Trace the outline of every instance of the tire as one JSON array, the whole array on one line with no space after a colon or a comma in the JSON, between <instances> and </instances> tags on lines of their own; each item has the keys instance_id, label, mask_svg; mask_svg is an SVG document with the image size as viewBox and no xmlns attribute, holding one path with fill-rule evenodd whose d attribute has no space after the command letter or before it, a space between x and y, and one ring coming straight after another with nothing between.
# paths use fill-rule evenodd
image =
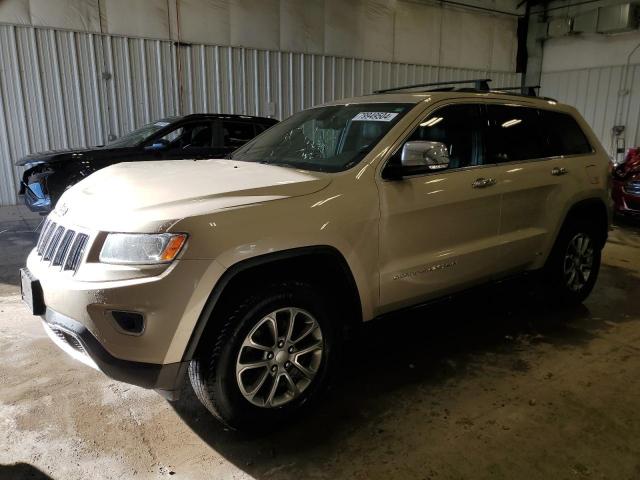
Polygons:
<instances>
[{"instance_id":1,"label":"tire","mask_svg":"<svg viewBox=\"0 0 640 480\"><path fill-rule=\"evenodd\" d=\"M550 303L567 306L576 305L584 301L591 292L596 283L600 267L602 246L599 240L597 229L592 223L584 220L570 220L561 230L548 260L543 271L543 289Z\"/></svg>"},{"instance_id":2,"label":"tire","mask_svg":"<svg viewBox=\"0 0 640 480\"><path fill-rule=\"evenodd\" d=\"M324 390L335 362L339 342L331 311L324 295L310 284L292 281L282 282L261 288L254 295L238 304L236 308L228 308L221 327L217 332L202 340L197 357L192 360L189 367L189 377L196 395L203 405L216 417L230 428L241 430L262 430L295 417L306 409ZM294 323L293 332L288 327L292 318ZM277 331L277 341L273 334L274 324ZM275 323L267 318L276 318Z\"/></svg>"}]
</instances>

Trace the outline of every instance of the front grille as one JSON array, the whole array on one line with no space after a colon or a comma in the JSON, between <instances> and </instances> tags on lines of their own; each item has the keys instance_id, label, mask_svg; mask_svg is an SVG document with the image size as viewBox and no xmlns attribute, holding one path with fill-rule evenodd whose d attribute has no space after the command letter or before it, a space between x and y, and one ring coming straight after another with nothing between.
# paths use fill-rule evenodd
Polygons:
<instances>
[{"instance_id":1,"label":"front grille","mask_svg":"<svg viewBox=\"0 0 640 480\"><path fill-rule=\"evenodd\" d=\"M80 233L76 235L76 236L72 246L64 264L63 270L71 270L76 271L79 266L83 256L89 237L85 234Z\"/></svg>"},{"instance_id":2,"label":"front grille","mask_svg":"<svg viewBox=\"0 0 640 480\"><path fill-rule=\"evenodd\" d=\"M72 230L67 230L62 237L52 262L52 266L58 266L62 265L63 260L65 259L72 241L74 237L75 232Z\"/></svg>"},{"instance_id":3,"label":"front grille","mask_svg":"<svg viewBox=\"0 0 640 480\"><path fill-rule=\"evenodd\" d=\"M56 226L56 223L51 221L52 220L47 220L45 224L42 229L37 245L37 254L42 255L45 248Z\"/></svg>"},{"instance_id":4,"label":"front grille","mask_svg":"<svg viewBox=\"0 0 640 480\"><path fill-rule=\"evenodd\" d=\"M61 226L55 227L55 229L45 249L44 248L44 253L41 258L46 261L51 259L56 251L65 229Z\"/></svg>"},{"instance_id":5,"label":"front grille","mask_svg":"<svg viewBox=\"0 0 640 480\"><path fill-rule=\"evenodd\" d=\"M36 250L37 254L41 256L41 261L49 261L51 266L56 266L60 267L64 270L76 271L80 265L89 239L88 235L65 227L47 219L44 225L37 243Z\"/></svg>"},{"instance_id":6,"label":"front grille","mask_svg":"<svg viewBox=\"0 0 640 480\"><path fill-rule=\"evenodd\" d=\"M640 181L629 181L624 187L625 192L632 195L636 195L640 196Z\"/></svg>"}]
</instances>

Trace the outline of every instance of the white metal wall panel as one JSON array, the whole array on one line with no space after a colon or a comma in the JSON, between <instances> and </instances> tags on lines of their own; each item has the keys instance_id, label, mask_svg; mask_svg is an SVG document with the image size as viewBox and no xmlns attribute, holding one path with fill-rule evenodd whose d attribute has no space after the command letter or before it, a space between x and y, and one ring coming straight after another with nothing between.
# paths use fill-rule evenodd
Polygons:
<instances>
[{"instance_id":1,"label":"white metal wall panel","mask_svg":"<svg viewBox=\"0 0 640 480\"><path fill-rule=\"evenodd\" d=\"M463 68L514 70L517 19L515 14L522 11L513 0L473 0L471 4L508 13L489 13L431 0L93 0L0 0L0 23L15 24L86 32L218 45L329 55L408 63L446 65Z\"/></svg>"},{"instance_id":2,"label":"white metal wall panel","mask_svg":"<svg viewBox=\"0 0 640 480\"><path fill-rule=\"evenodd\" d=\"M29 9L29 0L4 0L0 2L0 21L13 24L29 24L31 20Z\"/></svg>"},{"instance_id":3,"label":"white metal wall panel","mask_svg":"<svg viewBox=\"0 0 640 480\"><path fill-rule=\"evenodd\" d=\"M302 109L336 99L370 93L375 90L405 84L492 76L494 86L516 85L520 78L518 74L380 61L344 57L208 45L177 46L169 41L105 35L20 26L0 25L0 205L15 204L20 169L13 167L15 161L26 154L44 150L95 145L107 142L110 135L118 136L153 120L171 115L204 112L236 113L284 118Z\"/></svg>"},{"instance_id":4,"label":"white metal wall panel","mask_svg":"<svg viewBox=\"0 0 640 480\"><path fill-rule=\"evenodd\" d=\"M171 39L170 23L172 16L169 9L170 3L166 0L101 0L100 7L106 29L102 30L111 34L132 35L162 39Z\"/></svg>"},{"instance_id":5,"label":"white metal wall panel","mask_svg":"<svg viewBox=\"0 0 640 480\"><path fill-rule=\"evenodd\" d=\"M100 31L99 0L29 0L29 12L31 19L31 23L35 26L42 26L52 28L70 29L79 31L92 32Z\"/></svg>"},{"instance_id":6,"label":"white metal wall panel","mask_svg":"<svg viewBox=\"0 0 640 480\"><path fill-rule=\"evenodd\" d=\"M280 9L279 0L234 0L230 5L230 27L231 45L270 49L278 49L280 42Z\"/></svg>"},{"instance_id":7,"label":"white metal wall panel","mask_svg":"<svg viewBox=\"0 0 640 480\"><path fill-rule=\"evenodd\" d=\"M324 53L325 25L324 17L325 13L324 0L308 0L304 1L294 0L281 0L280 5L280 50L320 54Z\"/></svg>"},{"instance_id":8,"label":"white metal wall panel","mask_svg":"<svg viewBox=\"0 0 640 480\"><path fill-rule=\"evenodd\" d=\"M614 35L575 35L545 40L542 67L543 72L576 70L580 69L624 65L627 61L627 57L640 42L640 31ZM640 51L636 51L631 59L632 63L638 63L640 56ZM589 3L585 7L593 8Z\"/></svg>"},{"instance_id":9,"label":"white metal wall panel","mask_svg":"<svg viewBox=\"0 0 640 480\"><path fill-rule=\"evenodd\" d=\"M1 204L14 203L16 187L16 173L12 166L13 161L25 153L31 150L27 128L27 110L29 106L25 101L24 91L22 81L23 76L19 59L17 33L18 27L0 28L0 71L2 75L0 79L0 98L3 104L1 108L4 117L0 122L0 126L4 126L3 133L6 132L6 145L0 144L3 153L2 164L2 181L0 185L0 200Z\"/></svg>"},{"instance_id":10,"label":"white metal wall panel","mask_svg":"<svg viewBox=\"0 0 640 480\"><path fill-rule=\"evenodd\" d=\"M605 148L612 154L612 126L623 124L626 128L625 135L627 147L640 145L640 65L631 64L626 77L626 85L621 81L625 70L625 66L616 66L543 73L541 80L541 94L555 98L560 101L571 105L577 108L592 128ZM620 96L620 90L627 92Z\"/></svg>"},{"instance_id":11,"label":"white metal wall panel","mask_svg":"<svg viewBox=\"0 0 640 480\"><path fill-rule=\"evenodd\" d=\"M398 61L413 63L440 64L441 44L441 34L444 9L434 5L424 5L405 1L399 2L395 17L394 52L394 58Z\"/></svg>"},{"instance_id":12,"label":"white metal wall panel","mask_svg":"<svg viewBox=\"0 0 640 480\"><path fill-rule=\"evenodd\" d=\"M178 23L180 30L181 41L208 44L230 45L230 6L228 0L179 0L179 16ZM301 5L307 2L297 2Z\"/></svg>"}]
</instances>

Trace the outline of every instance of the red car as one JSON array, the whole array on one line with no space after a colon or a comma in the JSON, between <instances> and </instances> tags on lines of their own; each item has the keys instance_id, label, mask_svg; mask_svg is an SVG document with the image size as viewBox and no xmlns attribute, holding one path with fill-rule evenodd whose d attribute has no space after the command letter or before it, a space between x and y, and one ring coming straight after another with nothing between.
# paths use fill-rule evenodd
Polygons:
<instances>
[{"instance_id":1,"label":"red car","mask_svg":"<svg viewBox=\"0 0 640 480\"><path fill-rule=\"evenodd\" d=\"M628 151L626 162L614 168L612 174L612 196L616 213L625 214L633 214L640 215L640 148L633 148Z\"/></svg>"}]
</instances>

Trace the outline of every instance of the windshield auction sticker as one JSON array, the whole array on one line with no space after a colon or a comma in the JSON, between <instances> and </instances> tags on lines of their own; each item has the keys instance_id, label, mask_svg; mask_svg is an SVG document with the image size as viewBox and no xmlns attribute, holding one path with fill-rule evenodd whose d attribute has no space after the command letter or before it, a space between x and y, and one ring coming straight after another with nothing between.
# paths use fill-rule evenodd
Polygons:
<instances>
[{"instance_id":1,"label":"windshield auction sticker","mask_svg":"<svg viewBox=\"0 0 640 480\"><path fill-rule=\"evenodd\" d=\"M388 122L392 120L398 115L397 113L385 112L361 112L355 116L352 120L355 121L377 121Z\"/></svg>"}]
</instances>

